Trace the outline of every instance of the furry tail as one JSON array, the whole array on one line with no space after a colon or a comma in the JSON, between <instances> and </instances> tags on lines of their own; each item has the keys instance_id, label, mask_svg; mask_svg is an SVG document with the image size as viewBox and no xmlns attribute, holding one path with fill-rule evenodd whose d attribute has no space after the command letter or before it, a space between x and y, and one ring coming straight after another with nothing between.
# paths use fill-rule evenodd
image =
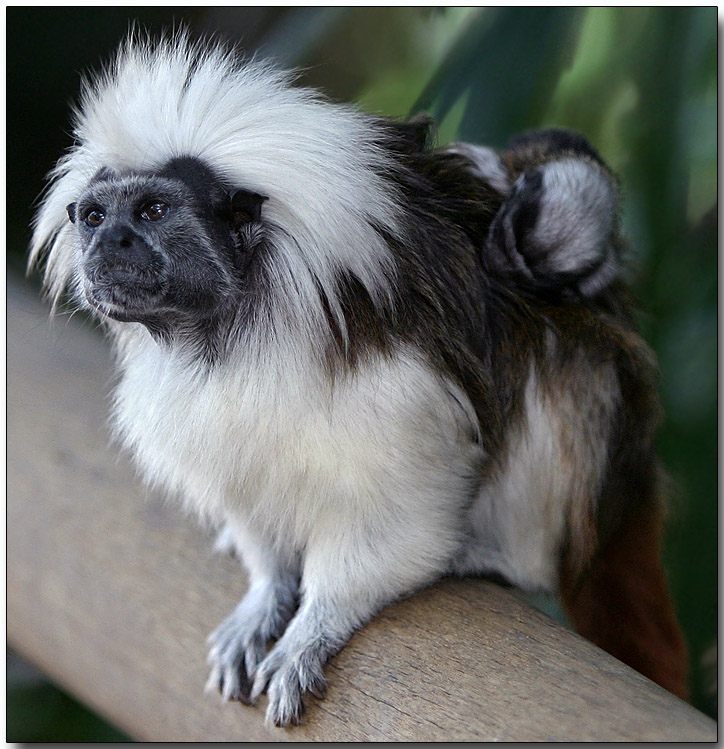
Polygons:
<instances>
[{"instance_id":1,"label":"furry tail","mask_svg":"<svg viewBox=\"0 0 724 749\"><path fill-rule=\"evenodd\" d=\"M572 584L562 576L562 599L566 613L580 634L681 698L687 699L688 654L684 638L678 623L660 555L662 528L661 510L655 502L646 502L633 507L593 560L587 571Z\"/></svg>"}]
</instances>

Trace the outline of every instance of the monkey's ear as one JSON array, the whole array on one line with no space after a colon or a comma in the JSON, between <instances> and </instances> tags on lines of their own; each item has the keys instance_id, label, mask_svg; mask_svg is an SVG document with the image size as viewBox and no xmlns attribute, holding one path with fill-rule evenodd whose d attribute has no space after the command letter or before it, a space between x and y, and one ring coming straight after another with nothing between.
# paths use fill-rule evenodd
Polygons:
<instances>
[{"instance_id":1,"label":"monkey's ear","mask_svg":"<svg viewBox=\"0 0 724 749\"><path fill-rule=\"evenodd\" d=\"M69 220L73 223L75 223L76 219L77 207L77 203L74 202L69 204L66 208Z\"/></svg>"},{"instance_id":2,"label":"monkey's ear","mask_svg":"<svg viewBox=\"0 0 724 749\"><path fill-rule=\"evenodd\" d=\"M423 151L428 147L433 139L434 123L431 117L422 111L406 121L399 121L391 119L383 121L393 140L392 146L405 153L411 152L415 153Z\"/></svg>"},{"instance_id":3,"label":"monkey's ear","mask_svg":"<svg viewBox=\"0 0 724 749\"><path fill-rule=\"evenodd\" d=\"M239 229L242 225L261 221L261 211L262 205L268 198L257 193L242 189L232 192L229 199L230 203L230 209L231 221L233 228Z\"/></svg>"}]
</instances>

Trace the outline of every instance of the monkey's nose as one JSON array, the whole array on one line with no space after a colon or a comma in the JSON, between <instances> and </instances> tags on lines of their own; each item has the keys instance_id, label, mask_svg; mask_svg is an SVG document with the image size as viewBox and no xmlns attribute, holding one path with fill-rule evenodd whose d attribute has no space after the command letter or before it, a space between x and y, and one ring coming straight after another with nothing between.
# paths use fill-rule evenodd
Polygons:
<instances>
[{"instance_id":1,"label":"monkey's nose","mask_svg":"<svg viewBox=\"0 0 724 749\"><path fill-rule=\"evenodd\" d=\"M111 228L104 232L102 236L98 238L97 251L100 260L108 267L115 267L126 268L130 266L143 267L148 265L152 260L153 253L147 242L130 228L121 226Z\"/></svg>"}]
</instances>

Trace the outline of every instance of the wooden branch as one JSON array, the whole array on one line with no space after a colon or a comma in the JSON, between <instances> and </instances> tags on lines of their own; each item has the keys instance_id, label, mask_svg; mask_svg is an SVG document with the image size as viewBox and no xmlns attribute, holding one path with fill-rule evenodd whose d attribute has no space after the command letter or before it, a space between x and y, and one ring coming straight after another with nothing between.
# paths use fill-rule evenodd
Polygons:
<instances>
[{"instance_id":1,"label":"wooden branch","mask_svg":"<svg viewBox=\"0 0 724 749\"><path fill-rule=\"evenodd\" d=\"M598 741L641 740L687 741L716 739L716 723L526 604L515 593L480 580L447 580L386 610L359 633L327 667L329 686L326 701L310 699L303 726L290 729L265 729L263 722L264 699L257 708L221 703L218 695L204 697L206 636L234 606L246 582L233 559L212 554L210 537L174 507L141 489L126 460L110 448L106 425L110 370L107 349L101 337L64 316L48 325L46 308L16 282L8 289L8 409L7 630L10 643L67 689L140 741L282 740L407 740L411 741L532 740Z\"/></svg>"}]
</instances>

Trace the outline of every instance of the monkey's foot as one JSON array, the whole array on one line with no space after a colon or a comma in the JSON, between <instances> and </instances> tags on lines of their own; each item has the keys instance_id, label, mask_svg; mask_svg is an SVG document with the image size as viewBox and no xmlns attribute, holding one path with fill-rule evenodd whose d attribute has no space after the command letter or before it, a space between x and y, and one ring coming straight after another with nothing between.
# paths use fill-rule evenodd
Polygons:
<instances>
[{"instance_id":1,"label":"monkey's foot","mask_svg":"<svg viewBox=\"0 0 724 749\"><path fill-rule=\"evenodd\" d=\"M269 699L266 714L266 723L278 726L299 725L304 708L301 695L307 692L320 699L325 696L326 683L322 668L329 652L325 648L312 646L296 652L284 648L283 639L267 656L257 668L251 695L252 702L256 701L265 688Z\"/></svg>"},{"instance_id":2,"label":"monkey's foot","mask_svg":"<svg viewBox=\"0 0 724 749\"><path fill-rule=\"evenodd\" d=\"M211 670L205 689L207 693L218 689L225 701L236 700L251 705L251 692L252 682L257 666L265 656L267 638L256 628L241 625L236 610L207 638L210 645L208 660Z\"/></svg>"},{"instance_id":3,"label":"monkey's foot","mask_svg":"<svg viewBox=\"0 0 724 749\"><path fill-rule=\"evenodd\" d=\"M258 664L266 657L268 641L280 636L293 613L295 605L295 587L290 580L280 579L273 583L252 588L235 609L208 638L210 649L208 659L211 670L205 691L220 690L223 700L238 700L250 705L252 684Z\"/></svg>"}]
</instances>

